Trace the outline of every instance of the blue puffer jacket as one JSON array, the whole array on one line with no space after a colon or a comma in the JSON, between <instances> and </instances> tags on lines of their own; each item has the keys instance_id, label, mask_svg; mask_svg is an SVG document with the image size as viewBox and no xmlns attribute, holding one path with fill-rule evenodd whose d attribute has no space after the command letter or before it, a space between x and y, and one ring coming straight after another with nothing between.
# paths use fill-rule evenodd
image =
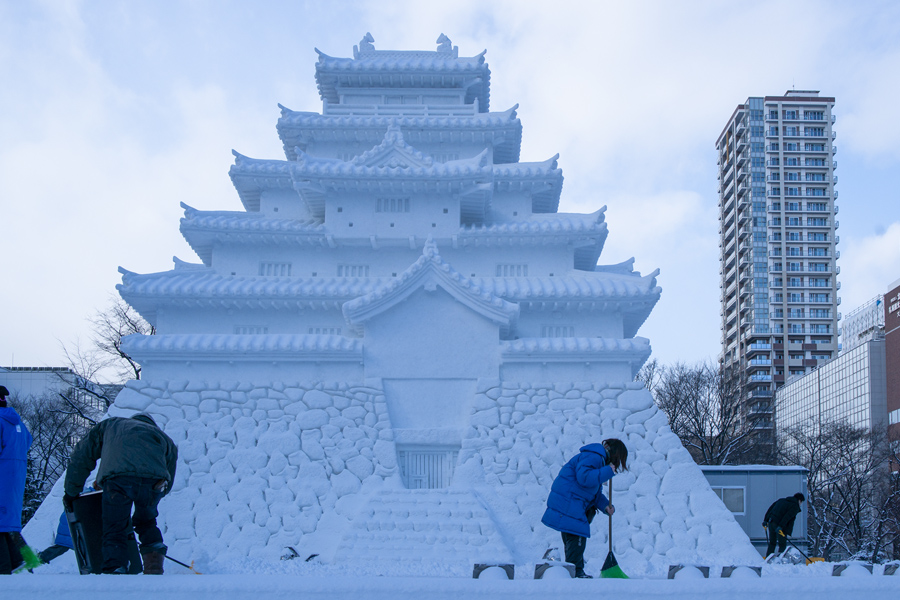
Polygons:
<instances>
[{"instance_id":1,"label":"blue puffer jacket","mask_svg":"<svg viewBox=\"0 0 900 600\"><path fill-rule=\"evenodd\" d=\"M7 407L0 407L0 532L19 532L22 528L22 513L28 451L32 443L32 436L14 409Z\"/></svg>"},{"instance_id":2,"label":"blue puffer jacket","mask_svg":"<svg viewBox=\"0 0 900 600\"><path fill-rule=\"evenodd\" d=\"M580 453L566 463L554 481L547 502L548 506L542 518L542 524L558 531L590 538L590 526L586 513L589 509L594 508L599 511L604 511L609 503L601 490L602 484L613 477L615 471L609 466L606 449L598 442L581 447Z\"/></svg>"}]
</instances>

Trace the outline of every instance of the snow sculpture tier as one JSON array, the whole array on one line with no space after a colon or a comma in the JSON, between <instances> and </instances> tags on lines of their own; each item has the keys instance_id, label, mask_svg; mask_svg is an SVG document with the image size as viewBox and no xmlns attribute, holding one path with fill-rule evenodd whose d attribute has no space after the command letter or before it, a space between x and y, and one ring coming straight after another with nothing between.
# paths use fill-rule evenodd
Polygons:
<instances>
[{"instance_id":1,"label":"snow sculpture tier","mask_svg":"<svg viewBox=\"0 0 900 600\"><path fill-rule=\"evenodd\" d=\"M490 71L483 54L462 58L444 35L436 52L379 52L368 33L350 59L319 53L315 77L323 103L322 114L282 109L277 127L286 160L254 159L237 153L230 174L245 211L203 211L185 205L180 230L201 261L195 265L176 259L173 271L146 275L122 270L121 296L155 327L158 335L126 338L123 348L143 365L143 379L127 385L110 414L147 410L157 415L181 448L178 482L161 510L167 540L178 555L212 545L222 555L277 557L286 545L327 558L377 561L382 558L535 562L559 536L539 523L550 484L561 466L582 444L617 435L630 447L634 468L616 479L616 555L629 572L658 570L676 562L746 561L756 554L641 386L630 382L650 353L649 341L635 335L660 297L655 271L645 277L631 269L634 262L597 266L607 233L604 207L590 214L558 214L563 177L555 156L539 162L519 162L522 128L515 109L489 113ZM605 555L605 524L588 552L593 559Z\"/></svg>"}]
</instances>

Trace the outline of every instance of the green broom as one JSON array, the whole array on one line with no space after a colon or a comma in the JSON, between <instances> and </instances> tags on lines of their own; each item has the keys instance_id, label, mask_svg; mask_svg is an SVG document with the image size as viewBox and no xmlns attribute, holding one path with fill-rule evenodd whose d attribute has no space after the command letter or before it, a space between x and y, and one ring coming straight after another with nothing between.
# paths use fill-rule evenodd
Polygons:
<instances>
[{"instance_id":1,"label":"green broom","mask_svg":"<svg viewBox=\"0 0 900 600\"><path fill-rule=\"evenodd\" d=\"M609 515L609 552L601 570L601 578L623 578L627 579L628 577L619 566L612 550L612 515ZM609 480L609 502L612 506L612 479Z\"/></svg>"}]
</instances>

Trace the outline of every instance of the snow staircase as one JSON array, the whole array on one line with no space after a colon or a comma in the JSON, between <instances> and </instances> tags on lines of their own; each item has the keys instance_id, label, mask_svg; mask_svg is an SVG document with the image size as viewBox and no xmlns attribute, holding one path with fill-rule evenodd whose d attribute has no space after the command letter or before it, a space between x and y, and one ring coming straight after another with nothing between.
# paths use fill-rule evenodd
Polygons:
<instances>
[{"instance_id":1,"label":"snow staircase","mask_svg":"<svg viewBox=\"0 0 900 600\"><path fill-rule=\"evenodd\" d=\"M355 561L374 562L382 560L394 562L398 560L411 561L510 562L512 554L500 534L490 514L472 492L442 489L401 490L381 491L372 495L354 520L338 546L335 556L337 562Z\"/></svg>"}]
</instances>

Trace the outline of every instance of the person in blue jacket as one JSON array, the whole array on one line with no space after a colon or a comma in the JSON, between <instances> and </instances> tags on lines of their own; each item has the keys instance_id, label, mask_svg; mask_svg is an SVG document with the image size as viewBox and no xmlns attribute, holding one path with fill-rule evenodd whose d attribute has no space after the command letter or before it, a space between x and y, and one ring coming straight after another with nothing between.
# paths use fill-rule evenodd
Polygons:
<instances>
[{"instance_id":1,"label":"person in blue jacket","mask_svg":"<svg viewBox=\"0 0 900 600\"><path fill-rule=\"evenodd\" d=\"M38 555L42 563L47 564L56 558L68 551L74 549L74 544L72 540L67 517L64 510L60 517L54 544L41 551ZM93 486L88 486L84 489L84 493L96 491Z\"/></svg>"},{"instance_id":2,"label":"person in blue jacket","mask_svg":"<svg viewBox=\"0 0 900 600\"><path fill-rule=\"evenodd\" d=\"M615 508L602 493L602 484L612 478L615 473L626 469L627 449L622 441L612 438L599 443L594 443L583 446L578 454L565 464L553 482L547 502L547 508L542 518L543 524L561 533L565 551L566 561L575 565L577 578L591 578L584 572L584 555L586 539L590 537L590 524L598 510L612 516Z\"/></svg>"},{"instance_id":3,"label":"person in blue jacket","mask_svg":"<svg viewBox=\"0 0 900 600\"><path fill-rule=\"evenodd\" d=\"M7 405L8 389L0 384L0 574L11 574L12 570L24 562L20 549L21 545L22 514L28 452L33 441L30 433L15 410Z\"/></svg>"}]
</instances>

